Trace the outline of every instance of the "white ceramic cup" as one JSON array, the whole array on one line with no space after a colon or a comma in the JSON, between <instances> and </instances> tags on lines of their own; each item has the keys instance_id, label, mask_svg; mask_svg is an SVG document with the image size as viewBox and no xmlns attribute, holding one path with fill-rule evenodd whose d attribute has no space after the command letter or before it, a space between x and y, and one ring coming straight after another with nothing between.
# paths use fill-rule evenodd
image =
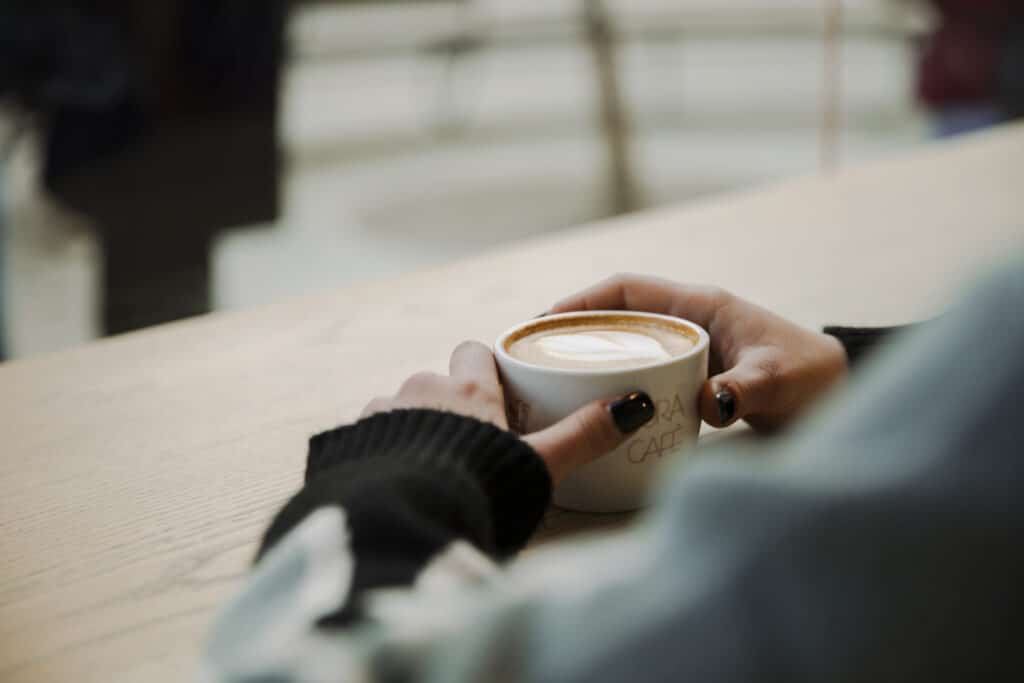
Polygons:
<instances>
[{"instance_id":1,"label":"white ceramic cup","mask_svg":"<svg viewBox=\"0 0 1024 683\"><path fill-rule=\"evenodd\" d=\"M645 505L656 471L666 462L678 459L696 442L701 422L698 409L699 390L707 377L709 338L705 330L692 322L670 316L628 311L586 311L552 315L519 324L504 332L495 343L494 352L502 378L511 429L520 433L529 433L548 427L593 400L615 398L633 391L644 391L653 399L656 409L655 417L613 451L580 468L564 479L554 492L554 504L567 509L591 512L610 512L631 510ZM512 341L560 320L582 320L600 316L635 318L640 321L654 319L689 336L694 342L693 348L685 354L647 366L622 369L559 369L528 364L509 355L507 345Z\"/></svg>"}]
</instances>

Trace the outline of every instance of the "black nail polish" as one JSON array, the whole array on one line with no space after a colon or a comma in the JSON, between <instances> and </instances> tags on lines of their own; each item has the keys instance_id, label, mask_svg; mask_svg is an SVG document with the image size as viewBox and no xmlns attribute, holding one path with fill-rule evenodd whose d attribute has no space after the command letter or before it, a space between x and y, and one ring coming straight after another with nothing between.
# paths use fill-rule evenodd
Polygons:
<instances>
[{"instance_id":1,"label":"black nail polish","mask_svg":"<svg viewBox=\"0 0 1024 683\"><path fill-rule=\"evenodd\" d=\"M736 412L736 403L735 398L729 390L724 389L717 392L715 396L720 422L723 426L732 420Z\"/></svg>"},{"instance_id":2,"label":"black nail polish","mask_svg":"<svg viewBox=\"0 0 1024 683\"><path fill-rule=\"evenodd\" d=\"M653 418L655 413L655 406L649 395L644 392L632 392L610 403L608 408L616 425L620 432L627 434L635 431Z\"/></svg>"}]
</instances>

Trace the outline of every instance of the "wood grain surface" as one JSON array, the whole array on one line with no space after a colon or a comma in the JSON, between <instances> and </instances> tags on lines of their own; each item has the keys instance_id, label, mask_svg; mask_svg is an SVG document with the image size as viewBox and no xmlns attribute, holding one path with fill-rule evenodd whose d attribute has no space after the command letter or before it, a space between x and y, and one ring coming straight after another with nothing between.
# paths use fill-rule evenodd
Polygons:
<instances>
[{"instance_id":1,"label":"wood grain surface","mask_svg":"<svg viewBox=\"0 0 1024 683\"><path fill-rule=\"evenodd\" d=\"M927 317L944 309L980 267L1024 245L1024 127L1016 126L929 147L911 156L560 232L435 270L245 312L207 316L0 367L0 680L10 683L45 681L174 681L191 678L200 644L212 616L242 582L259 536L277 508L299 486L307 435L354 417L371 396L393 392L405 376L420 369L445 370L449 350L466 337L492 341L503 328L540 312L561 296L616 271L637 271L721 285L809 326L830 322L885 324ZM562 514L548 521L544 539L588 524Z\"/></svg>"}]
</instances>

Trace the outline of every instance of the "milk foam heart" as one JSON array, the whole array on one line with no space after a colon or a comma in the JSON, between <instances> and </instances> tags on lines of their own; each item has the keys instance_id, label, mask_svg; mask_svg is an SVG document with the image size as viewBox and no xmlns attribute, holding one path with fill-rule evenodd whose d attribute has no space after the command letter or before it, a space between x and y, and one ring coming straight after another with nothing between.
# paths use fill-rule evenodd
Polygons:
<instances>
[{"instance_id":1,"label":"milk foam heart","mask_svg":"<svg viewBox=\"0 0 1024 683\"><path fill-rule=\"evenodd\" d=\"M511 339L506 348L511 356L532 365L573 370L611 370L639 367L662 363L689 352L696 342L681 328L644 321L634 322L624 317L609 320L549 322L539 320L536 331L524 331L523 335Z\"/></svg>"},{"instance_id":2,"label":"milk foam heart","mask_svg":"<svg viewBox=\"0 0 1024 683\"><path fill-rule=\"evenodd\" d=\"M540 352L554 358L604 364L612 362L638 362L651 363L672 358L671 354L653 337L633 332L616 330L594 330L583 332L550 335L536 340L535 345Z\"/></svg>"}]
</instances>

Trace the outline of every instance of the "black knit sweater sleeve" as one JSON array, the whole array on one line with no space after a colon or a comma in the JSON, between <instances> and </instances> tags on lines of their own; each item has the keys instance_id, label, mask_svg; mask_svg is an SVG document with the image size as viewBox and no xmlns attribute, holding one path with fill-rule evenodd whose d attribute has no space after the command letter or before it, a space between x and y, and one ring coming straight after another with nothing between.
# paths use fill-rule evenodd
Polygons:
<instances>
[{"instance_id":1,"label":"black knit sweater sleeve","mask_svg":"<svg viewBox=\"0 0 1024 683\"><path fill-rule=\"evenodd\" d=\"M550 499L551 481L545 465L531 447L511 433L471 418L432 410L399 410L380 414L311 437L304 486L277 515L263 538L257 561L316 509L334 505L344 512L355 575L348 603L333 619L350 617L362 590L411 584L426 565L454 542L464 540L497 560L520 551L539 523Z\"/></svg>"},{"instance_id":2,"label":"black knit sweater sleeve","mask_svg":"<svg viewBox=\"0 0 1024 683\"><path fill-rule=\"evenodd\" d=\"M856 365L864 358L896 336L916 328L922 323L887 327L855 327L831 325L823 327L823 332L836 338L840 342L844 349L851 367Z\"/></svg>"}]
</instances>

